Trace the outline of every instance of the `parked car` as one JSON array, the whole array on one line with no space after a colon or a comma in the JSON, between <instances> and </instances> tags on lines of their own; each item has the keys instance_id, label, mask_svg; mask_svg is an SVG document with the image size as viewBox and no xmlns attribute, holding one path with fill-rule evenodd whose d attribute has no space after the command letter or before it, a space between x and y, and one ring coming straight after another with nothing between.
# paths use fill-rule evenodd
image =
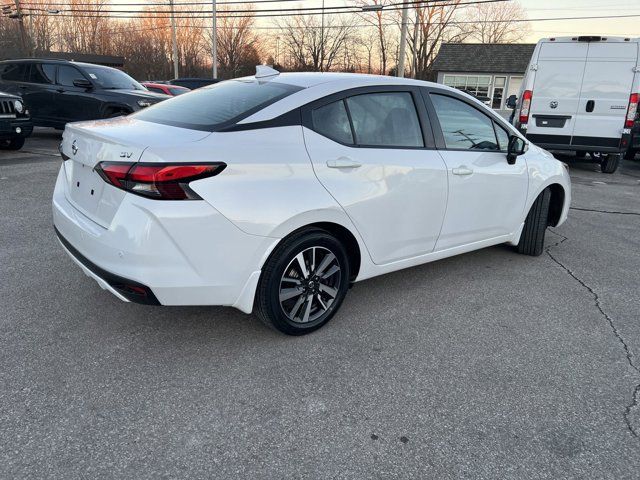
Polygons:
<instances>
[{"instance_id":1,"label":"parked car","mask_svg":"<svg viewBox=\"0 0 640 480\"><path fill-rule=\"evenodd\" d=\"M67 122L100 119L129 114L170 97L150 92L124 72L113 68L85 63L62 60L32 59L10 60L0 62L0 89L21 96L29 106L32 118L35 125L62 129Z\"/></svg>"},{"instance_id":2,"label":"parked car","mask_svg":"<svg viewBox=\"0 0 640 480\"><path fill-rule=\"evenodd\" d=\"M631 135L629 148L625 154L625 159L629 160L633 160L640 151L640 108L638 108L638 104L636 104L636 108L635 117L633 124L630 131Z\"/></svg>"},{"instance_id":3,"label":"parked car","mask_svg":"<svg viewBox=\"0 0 640 480\"><path fill-rule=\"evenodd\" d=\"M4 92L0 92L0 149L11 150L18 150L22 148L27 137L32 133L33 127L29 110L20 96L10 94Z\"/></svg>"},{"instance_id":4,"label":"parked car","mask_svg":"<svg viewBox=\"0 0 640 480\"><path fill-rule=\"evenodd\" d=\"M639 60L640 39L590 36L550 38L540 40L535 49L523 81L517 105L517 113L514 118L515 124L532 142L547 149L575 151L580 158L590 152L592 158L600 163L602 172L612 173L617 169L621 155L631 147L630 130L633 126L640 88L640 71L637 67Z\"/></svg>"},{"instance_id":5,"label":"parked car","mask_svg":"<svg viewBox=\"0 0 640 480\"><path fill-rule=\"evenodd\" d=\"M168 82L169 84L179 86L185 87L191 89L195 89L214 84L219 82L219 80L210 78L176 78L178 79L173 79Z\"/></svg>"},{"instance_id":6,"label":"parked car","mask_svg":"<svg viewBox=\"0 0 640 480\"><path fill-rule=\"evenodd\" d=\"M60 150L64 158L53 194L53 222L60 242L83 271L120 299L155 305L228 305L249 313L254 311L269 325L287 334L302 335L323 326L337 312L352 282L501 243L513 244L521 254L541 255L547 226L559 226L568 216L571 192L567 166L531 143L499 115L467 94L443 85L396 77L323 73L281 74L265 66L253 77L227 81L176 98L120 120L67 124Z\"/></svg>"},{"instance_id":7,"label":"parked car","mask_svg":"<svg viewBox=\"0 0 640 480\"><path fill-rule=\"evenodd\" d=\"M171 96L175 96L183 94L189 92L190 90L189 88L162 83L148 82L142 82L141 84L148 90L152 92Z\"/></svg>"}]
</instances>

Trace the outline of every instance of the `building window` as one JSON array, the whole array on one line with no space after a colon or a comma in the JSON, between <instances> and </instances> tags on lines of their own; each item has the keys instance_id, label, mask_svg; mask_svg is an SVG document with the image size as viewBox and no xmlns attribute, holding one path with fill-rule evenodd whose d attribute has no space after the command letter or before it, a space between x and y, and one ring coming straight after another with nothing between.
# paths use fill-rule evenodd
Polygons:
<instances>
[{"instance_id":1,"label":"building window","mask_svg":"<svg viewBox=\"0 0 640 480\"><path fill-rule=\"evenodd\" d=\"M504 95L504 89L506 82L506 77L500 77L496 76L494 82L494 86L491 106L495 109L500 109L502 106L502 102Z\"/></svg>"},{"instance_id":2,"label":"building window","mask_svg":"<svg viewBox=\"0 0 640 480\"><path fill-rule=\"evenodd\" d=\"M489 89L491 81L491 76L477 75L444 75L444 84L458 89L475 96L487 98L489 97Z\"/></svg>"}]
</instances>

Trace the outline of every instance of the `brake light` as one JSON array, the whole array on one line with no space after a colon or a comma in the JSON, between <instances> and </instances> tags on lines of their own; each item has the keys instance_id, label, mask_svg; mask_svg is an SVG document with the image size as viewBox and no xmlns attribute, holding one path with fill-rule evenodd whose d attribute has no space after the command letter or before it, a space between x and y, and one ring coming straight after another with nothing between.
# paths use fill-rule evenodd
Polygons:
<instances>
[{"instance_id":1,"label":"brake light","mask_svg":"<svg viewBox=\"0 0 640 480\"><path fill-rule=\"evenodd\" d=\"M185 200L202 199L188 186L189 182L218 175L227 165L223 163L166 164L162 163L136 163L114 162L101 162L96 165L95 170L106 182L116 187L135 194L150 198L162 200Z\"/></svg>"},{"instance_id":2,"label":"brake light","mask_svg":"<svg viewBox=\"0 0 640 480\"><path fill-rule=\"evenodd\" d=\"M528 123L530 109L532 97L532 90L525 90L523 93L521 106L519 118L519 122L522 124Z\"/></svg>"},{"instance_id":3,"label":"brake light","mask_svg":"<svg viewBox=\"0 0 640 480\"><path fill-rule=\"evenodd\" d=\"M638 103L639 97L638 93L632 93L629 99L629 103L626 117L625 122L625 128L632 128L634 124L635 119L638 107Z\"/></svg>"}]
</instances>

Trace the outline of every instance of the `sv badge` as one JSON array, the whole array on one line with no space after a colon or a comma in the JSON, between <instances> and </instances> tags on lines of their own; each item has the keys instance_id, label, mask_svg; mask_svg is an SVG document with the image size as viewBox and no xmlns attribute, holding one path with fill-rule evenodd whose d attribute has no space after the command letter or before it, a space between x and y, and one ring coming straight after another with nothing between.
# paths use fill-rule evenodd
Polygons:
<instances>
[{"instance_id":1,"label":"sv badge","mask_svg":"<svg viewBox=\"0 0 640 480\"><path fill-rule=\"evenodd\" d=\"M121 157L119 158L127 158L127 159L131 157L133 152L121 152L119 156Z\"/></svg>"}]
</instances>

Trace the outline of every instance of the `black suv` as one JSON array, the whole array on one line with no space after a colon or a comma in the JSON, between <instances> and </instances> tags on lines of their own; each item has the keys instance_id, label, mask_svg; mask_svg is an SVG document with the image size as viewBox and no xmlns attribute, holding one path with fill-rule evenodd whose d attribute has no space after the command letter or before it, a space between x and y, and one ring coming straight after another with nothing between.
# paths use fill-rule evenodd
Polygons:
<instances>
[{"instance_id":1,"label":"black suv","mask_svg":"<svg viewBox=\"0 0 640 480\"><path fill-rule=\"evenodd\" d=\"M122 71L109 67L63 60L33 59L9 60L0 62L0 89L21 96L30 109L33 121L36 126L44 126L62 129L67 122L108 118L131 113L170 97L147 91L143 86Z\"/></svg>"},{"instance_id":2,"label":"black suv","mask_svg":"<svg viewBox=\"0 0 640 480\"><path fill-rule=\"evenodd\" d=\"M0 92L0 149L13 150L19 150L24 144L27 137L32 133L33 125L29 115L30 113L22 99L16 95Z\"/></svg>"}]
</instances>

